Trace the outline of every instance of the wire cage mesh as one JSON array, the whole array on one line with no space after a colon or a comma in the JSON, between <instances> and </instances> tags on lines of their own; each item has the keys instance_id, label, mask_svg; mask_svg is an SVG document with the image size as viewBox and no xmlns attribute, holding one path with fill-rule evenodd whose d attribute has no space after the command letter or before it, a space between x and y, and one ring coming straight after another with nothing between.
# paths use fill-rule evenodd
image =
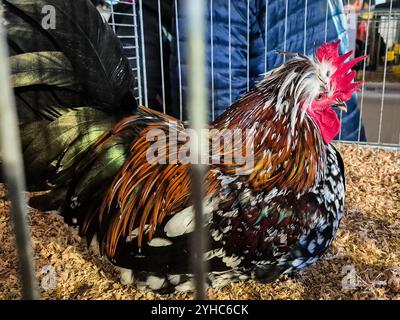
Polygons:
<instances>
[{"instance_id":1,"label":"wire cage mesh","mask_svg":"<svg viewBox=\"0 0 400 320\"><path fill-rule=\"evenodd\" d=\"M386 1L381 5L373 6L371 0L364 2L370 4L356 15L350 8L352 1L325 0L323 15L325 20L322 40L329 40L328 20L332 15L332 8L338 5L342 7L345 16L340 17L347 20L349 42L357 57L365 54L369 56L357 69L357 79L364 81L362 88L355 99L359 111L357 122L356 139L347 140L340 132L337 142L354 143L371 147L387 147L400 150L400 110L399 106L400 92L400 13L399 2L394 0ZM187 85L183 61L186 53L182 51L180 41L185 40L185 26L181 25L180 8L182 0L123 0L119 1L108 1L106 5L100 6L99 10L120 39L134 75L134 93L139 103L145 106L153 107L165 113L170 113L183 120L187 119L185 90ZM234 48L232 41L235 35L232 26L232 0L226 0L228 18L224 27L213 13L217 0L209 0L205 9L208 13L208 53L210 64L206 67L210 80L207 87L210 96L208 113L210 121L214 120L217 116L218 91L215 85L217 77L215 35L219 28L228 28L227 74L227 87L230 105L237 98L233 94L235 82L235 72L232 63ZM260 27L263 31L263 55L262 60L264 72L270 71L270 39L272 35L270 27L275 17L269 10L270 1L264 0L265 19ZM310 54L310 27L307 23L313 9L313 0L303 0L299 9L299 22L302 26L302 34L298 36L303 39L302 53ZM247 45L243 54L246 60L245 81L244 87L247 91L255 84L251 79L250 75L252 52L250 46L251 31L250 18L252 14L250 0L246 0L246 32ZM282 28L283 34L282 51L291 51L287 38L291 35L288 25L289 0L281 0L281 6L285 7ZM177 68L176 75L177 91L172 90L170 75L172 67ZM174 49L176 60L171 62L168 57ZM175 98L175 110L171 110L172 99L171 90ZM365 140L362 136L362 127L365 127ZM285 61L288 56L282 55L281 62ZM158 74L150 79L149 74ZM345 115L340 114L341 122ZM352 38L350 31L354 32Z\"/></svg>"},{"instance_id":2,"label":"wire cage mesh","mask_svg":"<svg viewBox=\"0 0 400 320\"><path fill-rule=\"evenodd\" d=\"M392 144L398 146L400 133L399 122L398 120L400 115L397 105L397 101L399 92L399 58L398 54L399 50L400 36L399 21L400 13L398 5L394 7L393 2L376 6L373 11L370 9L363 12L359 18L360 33L356 43L356 51L363 51L368 55L368 59L362 69L358 73L358 78L365 82L363 90L359 96L359 103L361 111L363 115L362 120L366 126L368 142L380 144ZM376 108L378 104L381 108Z\"/></svg>"},{"instance_id":3,"label":"wire cage mesh","mask_svg":"<svg viewBox=\"0 0 400 320\"><path fill-rule=\"evenodd\" d=\"M399 73L400 46L399 33L399 10L397 1L390 1L374 6L374 1L363 1L366 5L358 13L350 6L353 1L345 0L341 3L347 24L348 49L353 49L356 56L367 54L369 58L358 66L357 79L364 81L361 92L357 96L355 103L360 111L355 138L349 139L341 131L336 140L361 145L398 147L400 143L400 113L396 103L398 99L400 78ZM182 13L178 9L182 1L177 0L161 1L119 1L119 5L109 6L111 17L109 21L120 38L127 52L136 76L135 93L140 103L174 115L182 120L187 118L184 93L186 84L183 56L185 55L181 42L184 37L184 26L180 26ZM232 67L232 53L238 50L232 46L232 1L225 1L229 17L226 21L221 22L213 13L216 5L221 5L220 1L209 0L207 4L207 22L209 63L207 67L210 80L208 86L210 98L209 115L210 122L217 117L216 106L219 92L215 86L216 77L221 77L215 70L215 29L225 27L229 30L227 52L227 85L229 92L229 104L233 103L237 97L233 95L234 81ZM303 24L303 32L297 36L303 39L303 53L310 54L310 33L315 32L307 22L314 9L313 2L304 0L299 8L299 24ZM274 18L269 11L269 0L265 0L264 36L264 73L271 69L268 65L271 33L271 22ZM245 1L246 10L245 14L247 21L247 47L244 54L247 61L245 90L249 90L254 84L249 75L251 66L250 29L251 1ZM285 8L281 51L290 50L287 40L291 32L287 25L290 3L285 0L280 4ZM324 10L325 22L323 40L329 40L329 20L333 14L333 7L338 6L338 1L325 1ZM174 94L176 101L171 101L171 86L170 82L171 64L169 57L171 50L176 50L174 64L177 69L176 74L177 90ZM159 72L158 92L154 93L155 87L153 79L149 84L147 73ZM120 24L121 17L132 20L132 24ZM175 110L171 110L171 102L176 104ZM151 54L157 56L157 61L153 56L147 57ZM340 120L345 116L341 112ZM282 62L287 58L283 55ZM228 24L221 27L221 23Z\"/></svg>"}]
</instances>

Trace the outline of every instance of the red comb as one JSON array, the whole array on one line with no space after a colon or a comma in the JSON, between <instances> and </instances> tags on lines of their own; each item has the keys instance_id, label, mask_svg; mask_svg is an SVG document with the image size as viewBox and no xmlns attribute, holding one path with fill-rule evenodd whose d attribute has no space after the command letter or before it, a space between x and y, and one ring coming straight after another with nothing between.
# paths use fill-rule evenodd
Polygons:
<instances>
[{"instance_id":1,"label":"red comb","mask_svg":"<svg viewBox=\"0 0 400 320\"><path fill-rule=\"evenodd\" d=\"M336 69L334 73L331 77L331 81L335 88L335 96L342 101L346 101L350 99L353 92L359 91L358 87L362 82L353 82L356 72L351 70L352 67L361 61L368 57L366 56L361 56L351 60L344 62L352 55L352 51L346 53L342 55L339 55L339 50L340 40L329 43L325 43L318 49L317 54L317 58L320 62L325 61L329 61Z\"/></svg>"},{"instance_id":2,"label":"red comb","mask_svg":"<svg viewBox=\"0 0 400 320\"><path fill-rule=\"evenodd\" d=\"M317 52L317 56L318 60L322 62L324 60L333 60L333 59L338 57L339 55L339 50L340 40L339 40L329 43L323 43L321 47L319 48Z\"/></svg>"}]
</instances>

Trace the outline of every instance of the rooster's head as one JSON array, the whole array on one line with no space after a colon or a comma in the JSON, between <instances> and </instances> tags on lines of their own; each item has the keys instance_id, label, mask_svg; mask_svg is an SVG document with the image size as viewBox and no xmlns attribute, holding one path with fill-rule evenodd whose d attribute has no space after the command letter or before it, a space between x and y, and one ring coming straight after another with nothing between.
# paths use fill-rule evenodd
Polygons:
<instances>
[{"instance_id":1,"label":"rooster's head","mask_svg":"<svg viewBox=\"0 0 400 320\"><path fill-rule=\"evenodd\" d=\"M347 112L346 100L349 101L354 91L359 91L360 82L353 82L356 72L351 70L354 65L367 57L363 56L347 61L346 60L352 55L351 51L343 55L339 55L339 50L340 40L328 44L324 43L317 51L314 57L314 65L317 72L317 82L315 85L315 98L307 105L307 113L311 116L318 126L321 132L323 138L326 143L331 142L335 136L340 132L340 122L334 109L339 109Z\"/></svg>"}]
</instances>

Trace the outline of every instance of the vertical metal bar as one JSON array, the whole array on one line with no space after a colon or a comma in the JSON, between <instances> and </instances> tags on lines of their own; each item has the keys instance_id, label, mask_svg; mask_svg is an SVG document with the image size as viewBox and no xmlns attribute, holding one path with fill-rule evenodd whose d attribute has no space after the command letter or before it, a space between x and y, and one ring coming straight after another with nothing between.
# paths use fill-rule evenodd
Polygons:
<instances>
[{"instance_id":1,"label":"vertical metal bar","mask_svg":"<svg viewBox=\"0 0 400 320\"><path fill-rule=\"evenodd\" d=\"M250 0L247 0L247 38L246 36L247 42L247 54L246 63L247 69L246 67L247 85L247 91L251 90L250 89Z\"/></svg>"},{"instance_id":2,"label":"vertical metal bar","mask_svg":"<svg viewBox=\"0 0 400 320\"><path fill-rule=\"evenodd\" d=\"M328 21L328 16L329 4L329 0L326 0L326 8L325 23L324 40L325 44L327 41L327 37Z\"/></svg>"},{"instance_id":3,"label":"vertical metal bar","mask_svg":"<svg viewBox=\"0 0 400 320\"><path fill-rule=\"evenodd\" d=\"M10 71L8 61L8 49L5 28L0 23L0 143L3 165L3 170L6 180L9 198L11 201L11 208L14 225L14 231L16 239L17 250L22 288L22 295L23 299L39 299L35 276L35 270L32 246L30 238L30 228L28 222L26 199L24 191L26 190L20 140L18 129L18 123L15 103L9 80ZM2 21L2 1L0 0L0 21Z\"/></svg>"},{"instance_id":4,"label":"vertical metal bar","mask_svg":"<svg viewBox=\"0 0 400 320\"><path fill-rule=\"evenodd\" d=\"M215 94L214 89L215 91L214 72L214 29L213 22L214 24L213 15L213 0L210 0L210 50L211 60L210 58L211 64L211 103L212 121L214 121L215 117Z\"/></svg>"},{"instance_id":5,"label":"vertical metal bar","mask_svg":"<svg viewBox=\"0 0 400 320\"><path fill-rule=\"evenodd\" d=\"M160 51L160 57L161 73L162 93L163 112L166 113L165 94L165 90L164 71L164 59L163 50L162 31L162 24L161 9L161 5L160 0L158 0L158 15L159 31Z\"/></svg>"},{"instance_id":6,"label":"vertical metal bar","mask_svg":"<svg viewBox=\"0 0 400 320\"><path fill-rule=\"evenodd\" d=\"M372 42L374 43L375 49L374 57L374 61L372 61L372 65L376 65L380 64L379 61L379 54L378 54L380 51L380 43L379 38L377 35L377 33L382 34L379 29L380 25L378 22L378 15L374 16L374 31L372 35Z\"/></svg>"},{"instance_id":7,"label":"vertical metal bar","mask_svg":"<svg viewBox=\"0 0 400 320\"><path fill-rule=\"evenodd\" d=\"M285 19L284 36L284 47L283 51L285 52L287 49L287 39L288 17L288 0L286 0L285 3ZM286 55L283 55L283 59L285 63L286 60Z\"/></svg>"},{"instance_id":8,"label":"vertical metal bar","mask_svg":"<svg viewBox=\"0 0 400 320\"><path fill-rule=\"evenodd\" d=\"M146 66L145 47L144 32L143 17L143 13L142 0L139 0L139 11L141 30L140 29L141 34L141 38L142 54L141 53L142 58L141 60L143 68L143 78L144 96L144 100L145 106L148 106L148 102L147 83L147 73Z\"/></svg>"},{"instance_id":9,"label":"vertical metal bar","mask_svg":"<svg viewBox=\"0 0 400 320\"><path fill-rule=\"evenodd\" d=\"M196 292L196 299L203 299L206 297L205 286L205 277L207 269L204 259L204 253L207 246L206 235L204 229L204 209L203 201L205 193L204 186L205 169L201 162L202 151L205 151L206 142L206 137L202 136L201 131L206 127L207 117L207 94L206 83L204 26L205 0L200 0L194 1L186 0L187 21L188 63L188 104L189 112L192 128L197 131L198 140L191 139L191 150L194 154L199 164L192 164L192 195L195 218L195 227L193 243L193 266L195 278Z\"/></svg>"},{"instance_id":10,"label":"vertical metal bar","mask_svg":"<svg viewBox=\"0 0 400 320\"><path fill-rule=\"evenodd\" d=\"M325 15L324 33L324 41L326 44L327 40L328 25L329 9L329 0L326 0ZM339 118L340 124L342 124L342 120L343 114L342 109L339 114ZM342 139L342 126L340 127L339 136L339 141L343 140Z\"/></svg>"},{"instance_id":11,"label":"vertical metal bar","mask_svg":"<svg viewBox=\"0 0 400 320\"><path fill-rule=\"evenodd\" d=\"M264 54L265 64L264 73L266 73L268 69L268 12L269 2L270 1L266 0L265 15L265 36L264 34L265 40L264 38L265 44L265 50Z\"/></svg>"},{"instance_id":12,"label":"vertical metal bar","mask_svg":"<svg viewBox=\"0 0 400 320\"><path fill-rule=\"evenodd\" d=\"M230 106L232 103L232 60L231 53L232 55L231 46L231 0L228 0L228 46L229 74L229 98Z\"/></svg>"},{"instance_id":13,"label":"vertical metal bar","mask_svg":"<svg viewBox=\"0 0 400 320\"><path fill-rule=\"evenodd\" d=\"M184 119L183 118L183 107L182 86L182 75L181 64L180 43L180 37L179 24L178 5L177 0L175 0L175 11L176 31L176 38L178 66L178 72L179 92L179 110L180 120Z\"/></svg>"},{"instance_id":14,"label":"vertical metal bar","mask_svg":"<svg viewBox=\"0 0 400 320\"><path fill-rule=\"evenodd\" d=\"M388 43L390 27L391 17L392 14L393 0L390 0L390 5L388 22L387 27L388 31L387 32L386 46L385 55L384 70L382 86L382 95L380 111L378 139L378 143L380 146L381 140L382 126L383 114L384 100L386 84L387 65L388 53Z\"/></svg>"},{"instance_id":15,"label":"vertical metal bar","mask_svg":"<svg viewBox=\"0 0 400 320\"><path fill-rule=\"evenodd\" d=\"M343 128L342 124L343 112L344 111L340 110L339 119L340 125L341 123L339 134L339 141L343 140L342 139L342 126Z\"/></svg>"},{"instance_id":16,"label":"vertical metal bar","mask_svg":"<svg viewBox=\"0 0 400 320\"><path fill-rule=\"evenodd\" d=\"M111 26L114 32L115 33L116 33L115 22L114 11L113 4L110 4L111 14Z\"/></svg>"},{"instance_id":17,"label":"vertical metal bar","mask_svg":"<svg viewBox=\"0 0 400 320\"><path fill-rule=\"evenodd\" d=\"M367 59L364 59L363 64L362 86L361 91L360 112L359 120L358 133L358 139L357 137L358 144L358 148L360 144L361 132L362 121L363 109L364 102L365 84L365 76ZM370 21L371 7L371 0L369 0L368 14L367 23L366 37L364 55L367 55L368 42L369 36Z\"/></svg>"},{"instance_id":18,"label":"vertical metal bar","mask_svg":"<svg viewBox=\"0 0 400 320\"><path fill-rule=\"evenodd\" d=\"M309 1L305 0L305 4L304 21L304 41L303 54L306 55L307 51L307 22L308 6L308 2Z\"/></svg>"},{"instance_id":19,"label":"vertical metal bar","mask_svg":"<svg viewBox=\"0 0 400 320\"><path fill-rule=\"evenodd\" d=\"M325 37L325 42L327 42L327 38L328 20L328 0L326 3L326 7L325 24L325 34L324 39ZM344 111L340 110L339 115L339 120L341 127L340 125L339 137L338 141L341 142L342 138L342 130L343 126L342 125L343 112ZM344 13L346 15L346 19L348 19L348 12L346 9ZM345 5L345 0L343 1L343 5ZM347 6L349 2L348 0L347 0Z\"/></svg>"},{"instance_id":20,"label":"vertical metal bar","mask_svg":"<svg viewBox=\"0 0 400 320\"><path fill-rule=\"evenodd\" d=\"M135 59L137 67L138 88L139 96L139 104L142 105L143 103L143 97L141 79L141 68L139 56L140 56L139 51L138 34L138 30L137 32L138 27L136 11L136 1L132 1L132 9L134 29L135 43L135 49L136 59Z\"/></svg>"},{"instance_id":21,"label":"vertical metal bar","mask_svg":"<svg viewBox=\"0 0 400 320\"><path fill-rule=\"evenodd\" d=\"M328 14L329 7L328 9L329 1L330 0L327 0L326 10L325 21L325 42L327 42L327 38L328 22ZM343 125L342 127L343 112L344 111L340 110L339 117L340 126L339 137L339 141L343 140L342 139L342 131Z\"/></svg>"}]
</instances>

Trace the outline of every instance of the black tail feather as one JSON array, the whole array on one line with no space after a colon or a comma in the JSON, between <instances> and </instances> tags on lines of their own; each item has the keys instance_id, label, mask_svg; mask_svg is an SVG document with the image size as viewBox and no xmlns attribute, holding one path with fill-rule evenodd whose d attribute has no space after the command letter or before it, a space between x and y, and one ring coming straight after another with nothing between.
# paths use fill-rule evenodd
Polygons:
<instances>
[{"instance_id":1,"label":"black tail feather","mask_svg":"<svg viewBox=\"0 0 400 320\"><path fill-rule=\"evenodd\" d=\"M58 104L67 107L77 107L85 105L95 106L99 109L115 116L130 114L137 106L136 101L132 93L133 78L129 62L122 52L122 45L108 24L104 22L95 7L87 0L66 1L62 0L39 0L35 1L15 0L5 0L6 12L6 18L9 22L7 29L9 47L12 55L30 52L49 51L60 52L66 56L70 62L78 82L82 85L83 91L77 95L82 99L75 99L79 104L70 105L71 99L65 100L65 96L60 96L54 92L54 88L45 88L59 99ZM43 28L42 23L48 13L42 13L42 9L46 6L55 9L55 28ZM37 105L36 109L43 107L42 100L26 99L31 104ZM77 93L69 92L70 97ZM37 87L31 89L37 92ZM62 72L59 77L63 77Z\"/></svg>"}]
</instances>

